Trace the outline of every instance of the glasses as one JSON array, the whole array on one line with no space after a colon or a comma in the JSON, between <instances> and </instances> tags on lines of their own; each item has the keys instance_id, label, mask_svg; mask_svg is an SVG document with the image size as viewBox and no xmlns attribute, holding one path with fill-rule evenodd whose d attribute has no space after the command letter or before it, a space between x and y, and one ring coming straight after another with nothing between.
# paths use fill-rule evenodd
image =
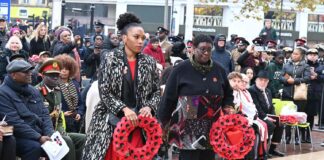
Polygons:
<instances>
[{"instance_id":1,"label":"glasses","mask_svg":"<svg viewBox=\"0 0 324 160\"><path fill-rule=\"evenodd\" d=\"M212 50L212 48L196 48L202 53L206 53L206 52L210 53Z\"/></svg>"}]
</instances>

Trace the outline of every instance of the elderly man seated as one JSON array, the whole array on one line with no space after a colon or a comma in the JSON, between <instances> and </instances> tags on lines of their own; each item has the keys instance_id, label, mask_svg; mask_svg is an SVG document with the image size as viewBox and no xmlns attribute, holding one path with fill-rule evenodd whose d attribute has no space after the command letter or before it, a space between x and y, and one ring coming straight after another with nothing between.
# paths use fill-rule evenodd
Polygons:
<instances>
[{"instance_id":1,"label":"elderly man seated","mask_svg":"<svg viewBox=\"0 0 324 160\"><path fill-rule=\"evenodd\" d=\"M41 99L39 91L29 84L31 83L32 65L27 62L23 60L15 60L10 62L6 68L8 74L5 78L3 83L0 87L0 115L6 115L8 125L14 126L14 131L13 133L16 139L16 147L17 155L21 157L24 160L37 160L46 153L41 149L41 145L50 139L50 137L54 131L49 115L47 107L45 108Z\"/></svg>"}]
</instances>

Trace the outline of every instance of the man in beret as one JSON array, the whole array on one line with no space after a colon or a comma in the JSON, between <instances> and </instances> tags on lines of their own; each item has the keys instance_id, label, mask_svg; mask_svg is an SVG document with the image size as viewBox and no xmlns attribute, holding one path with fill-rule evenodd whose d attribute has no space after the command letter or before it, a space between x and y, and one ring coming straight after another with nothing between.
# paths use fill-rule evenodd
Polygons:
<instances>
[{"instance_id":1,"label":"man in beret","mask_svg":"<svg viewBox=\"0 0 324 160\"><path fill-rule=\"evenodd\" d=\"M274 111L274 107L272 101L272 96L271 91L266 87L268 87L269 79L269 74L266 70L261 70L257 75L256 79L255 84L248 89L252 97L254 104L255 104L258 111L258 117L266 123L268 127L268 132L269 138L272 134L271 144L268 152L270 157L273 155L274 156L284 157L284 154L276 150L277 145L280 144L282 136L283 131L283 127L277 120L279 119L276 119L269 115L275 115Z\"/></svg>"},{"instance_id":2,"label":"man in beret","mask_svg":"<svg viewBox=\"0 0 324 160\"><path fill-rule=\"evenodd\" d=\"M77 160L81 158L82 151L86 140L84 134L74 133L66 133L65 126L64 114L61 110L61 102L62 94L60 88L58 87L59 81L59 75L61 72L62 66L60 62L54 59L48 58L42 65L39 70L42 76L42 80L39 84L35 86L38 89L45 107L47 107L50 116L52 121L52 125L56 131L59 131L70 149L68 154L62 159L67 160Z\"/></svg>"},{"instance_id":3,"label":"man in beret","mask_svg":"<svg viewBox=\"0 0 324 160\"><path fill-rule=\"evenodd\" d=\"M159 40L160 46L162 50L163 54L165 54L167 49L172 47L172 45L169 41L168 38L169 30L166 29L166 28L159 26L161 27L158 27L157 31L157 35Z\"/></svg>"},{"instance_id":4,"label":"man in beret","mask_svg":"<svg viewBox=\"0 0 324 160\"><path fill-rule=\"evenodd\" d=\"M50 136L54 132L47 108L44 107L43 103L40 99L39 91L30 85L31 81L31 70L33 69L32 65L27 62L23 60L15 60L10 62L6 68L8 74L5 78L3 85L0 86L0 114L6 115L6 119L8 124L14 126L14 135L16 139L16 147L17 155L24 160L36 160L45 154L41 146L44 142L51 140Z\"/></svg>"},{"instance_id":5,"label":"man in beret","mask_svg":"<svg viewBox=\"0 0 324 160\"><path fill-rule=\"evenodd\" d=\"M249 44L249 43L246 39L242 37L239 37L235 39L237 43L237 49L236 47L233 51L232 49L231 56L235 66L235 69L233 69L237 72L240 72L241 71L241 67L237 62L238 59L245 50L246 52L246 49Z\"/></svg>"},{"instance_id":6,"label":"man in beret","mask_svg":"<svg viewBox=\"0 0 324 160\"><path fill-rule=\"evenodd\" d=\"M310 48L306 45L307 40L306 42L306 39L302 38L297 38L299 39L295 39L296 47L304 47L306 50Z\"/></svg>"},{"instance_id":7,"label":"man in beret","mask_svg":"<svg viewBox=\"0 0 324 160\"><path fill-rule=\"evenodd\" d=\"M290 59L291 55L293 51L294 50L290 47L284 47L282 50L284 57L284 64L288 63Z\"/></svg>"}]
</instances>

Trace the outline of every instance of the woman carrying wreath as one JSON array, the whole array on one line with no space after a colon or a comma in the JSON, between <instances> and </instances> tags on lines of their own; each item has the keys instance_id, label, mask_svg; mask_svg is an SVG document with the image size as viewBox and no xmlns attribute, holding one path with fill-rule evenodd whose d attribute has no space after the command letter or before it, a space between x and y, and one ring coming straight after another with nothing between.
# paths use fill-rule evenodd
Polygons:
<instances>
[{"instance_id":1,"label":"woman carrying wreath","mask_svg":"<svg viewBox=\"0 0 324 160\"><path fill-rule=\"evenodd\" d=\"M83 160L121 159L112 149L112 137L116 123L123 117L132 122L132 124L136 126L138 122L138 115L146 117L150 117L154 115L160 99L159 79L155 60L149 56L142 54L141 51L144 43L145 35L144 29L140 25L141 21L134 15L130 13L125 13L120 15L117 21L117 27L121 32L122 38L124 45L117 49L106 53L102 57L99 72L98 86L101 99L93 114L91 122L88 130L87 139L83 155ZM140 147L142 143L142 134L140 129L135 129L132 134L131 143L132 145L137 144L136 147Z\"/></svg>"},{"instance_id":2,"label":"woman carrying wreath","mask_svg":"<svg viewBox=\"0 0 324 160\"><path fill-rule=\"evenodd\" d=\"M226 113L234 113L233 102L233 96L231 88L227 79L225 69L218 63L212 61L211 56L213 44L211 38L205 35L199 35L194 39L193 46L193 56L174 67L167 81L164 94L158 111L158 116L163 126L169 125L169 143L175 143L180 150L180 155L179 159L189 160L213 160L215 155L209 142L209 133L213 122L217 121L221 114L221 109Z\"/></svg>"}]
</instances>

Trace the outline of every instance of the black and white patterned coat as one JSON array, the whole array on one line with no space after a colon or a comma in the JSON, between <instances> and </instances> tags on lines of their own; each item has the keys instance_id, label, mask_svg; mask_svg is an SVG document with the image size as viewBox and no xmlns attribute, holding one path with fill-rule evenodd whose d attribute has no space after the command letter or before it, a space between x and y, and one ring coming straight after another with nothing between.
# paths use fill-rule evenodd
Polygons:
<instances>
[{"instance_id":1,"label":"black and white patterned coat","mask_svg":"<svg viewBox=\"0 0 324 160\"><path fill-rule=\"evenodd\" d=\"M123 75L130 71L125 63L125 54L123 49L116 49L112 52L109 52L102 55L99 73L99 89L101 100L96 107L92 117L87 136L87 140L85 146L83 154L83 160L104 160L106 152L112 139L113 131L114 129L112 125L108 123L109 113L116 115L120 115L122 108L126 106L122 100L123 86ZM155 113L160 99L159 78L155 60L149 56L141 54L137 54L137 69L135 79L137 84L135 88L137 106L142 107L148 106L151 107L153 113Z\"/></svg>"}]
</instances>

